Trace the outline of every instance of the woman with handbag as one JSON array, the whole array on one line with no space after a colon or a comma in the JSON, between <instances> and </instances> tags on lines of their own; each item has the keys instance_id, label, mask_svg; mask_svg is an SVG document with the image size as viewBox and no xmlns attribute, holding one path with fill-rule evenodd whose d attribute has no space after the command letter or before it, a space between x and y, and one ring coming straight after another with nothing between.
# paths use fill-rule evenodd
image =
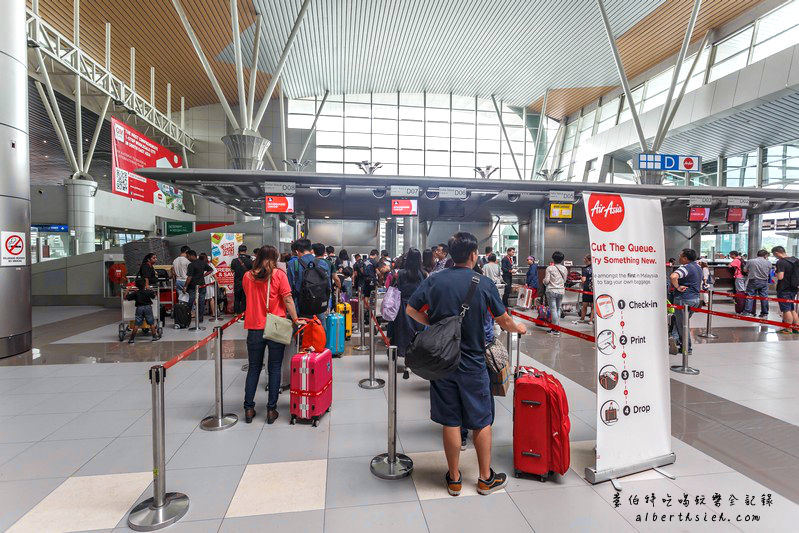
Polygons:
<instances>
[{"instance_id":1,"label":"woman with handbag","mask_svg":"<svg viewBox=\"0 0 799 533\"><path fill-rule=\"evenodd\" d=\"M396 273L396 286L399 291L401 300L396 316L393 322L393 342L397 347L397 356L404 358L408 348L416 333L425 327L406 315L405 309L411 296L428 274L424 269L422 263L422 254L417 248L410 248L403 259L403 268ZM407 370L403 370L404 377L408 375Z\"/></svg>"},{"instance_id":2,"label":"woman with handbag","mask_svg":"<svg viewBox=\"0 0 799 533\"><path fill-rule=\"evenodd\" d=\"M245 274L242 283L246 296L246 305L244 327L247 331L247 344L249 364L245 385L244 409L246 423L251 423L256 414L254 399L267 347L269 352L267 368L268 378L267 423L272 424L278 417L276 406L280 387L281 373L285 346L290 343L293 331L293 324L305 322L297 316L287 274L277 267L278 252L275 247L267 245L259 249L252 269Z\"/></svg>"}]
</instances>

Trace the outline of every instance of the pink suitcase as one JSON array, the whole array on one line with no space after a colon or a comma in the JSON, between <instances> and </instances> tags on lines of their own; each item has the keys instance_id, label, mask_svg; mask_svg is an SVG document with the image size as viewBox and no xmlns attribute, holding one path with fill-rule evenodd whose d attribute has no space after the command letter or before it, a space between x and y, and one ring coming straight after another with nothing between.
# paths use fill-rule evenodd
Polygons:
<instances>
[{"instance_id":1,"label":"pink suitcase","mask_svg":"<svg viewBox=\"0 0 799 533\"><path fill-rule=\"evenodd\" d=\"M290 397L290 411L291 417L290 424L294 424L297 419L311 420L314 427L318 425L318 421L322 415L330 409L332 402L332 355L329 349L320 352L306 351L295 354L291 360Z\"/></svg>"}]
</instances>

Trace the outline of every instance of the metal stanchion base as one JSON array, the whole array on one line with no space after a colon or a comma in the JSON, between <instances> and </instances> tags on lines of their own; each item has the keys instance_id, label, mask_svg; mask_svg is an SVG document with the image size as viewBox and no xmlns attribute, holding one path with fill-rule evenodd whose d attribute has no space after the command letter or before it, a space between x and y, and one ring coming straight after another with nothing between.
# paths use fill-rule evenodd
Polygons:
<instances>
[{"instance_id":1,"label":"metal stanchion base","mask_svg":"<svg viewBox=\"0 0 799 533\"><path fill-rule=\"evenodd\" d=\"M699 370L688 366L678 365L674 365L670 367L672 371L683 374L692 375L696 375L701 374Z\"/></svg>"},{"instance_id":2,"label":"metal stanchion base","mask_svg":"<svg viewBox=\"0 0 799 533\"><path fill-rule=\"evenodd\" d=\"M192 327L188 328L188 331L202 331L206 330L206 328L201 326L199 328L197 327Z\"/></svg>"},{"instance_id":3,"label":"metal stanchion base","mask_svg":"<svg viewBox=\"0 0 799 533\"><path fill-rule=\"evenodd\" d=\"M411 458L403 454L396 453L396 460L393 464L388 461L388 454L384 453L377 456L372 459L370 465L370 469L373 475L382 479L386 479L390 480L404 478L411 474L413 470L413 462Z\"/></svg>"},{"instance_id":4,"label":"metal stanchion base","mask_svg":"<svg viewBox=\"0 0 799 533\"><path fill-rule=\"evenodd\" d=\"M384 379L376 378L373 381L369 378L365 378L360 380L358 384L360 388L369 389L377 389L382 388L386 385Z\"/></svg>"},{"instance_id":5,"label":"metal stanchion base","mask_svg":"<svg viewBox=\"0 0 799 533\"><path fill-rule=\"evenodd\" d=\"M238 416L232 413L228 413L219 418L212 416L207 417L202 420L200 425L201 429L208 431L216 431L226 429L236 424L238 420Z\"/></svg>"},{"instance_id":6,"label":"metal stanchion base","mask_svg":"<svg viewBox=\"0 0 799 533\"><path fill-rule=\"evenodd\" d=\"M149 498L135 506L129 513L127 524L129 528L135 531L150 531L157 530L172 525L185 515L189 508L189 497L185 494L174 492L170 492L165 495L165 505L159 508L152 507L155 499Z\"/></svg>"},{"instance_id":7,"label":"metal stanchion base","mask_svg":"<svg viewBox=\"0 0 799 533\"><path fill-rule=\"evenodd\" d=\"M711 339L718 338L718 335L714 334L715 333L705 331L705 332L698 334L699 337L704 338L709 338Z\"/></svg>"},{"instance_id":8,"label":"metal stanchion base","mask_svg":"<svg viewBox=\"0 0 799 533\"><path fill-rule=\"evenodd\" d=\"M353 347L353 350L356 351L367 351L369 350L369 346L367 345L360 345Z\"/></svg>"}]
</instances>

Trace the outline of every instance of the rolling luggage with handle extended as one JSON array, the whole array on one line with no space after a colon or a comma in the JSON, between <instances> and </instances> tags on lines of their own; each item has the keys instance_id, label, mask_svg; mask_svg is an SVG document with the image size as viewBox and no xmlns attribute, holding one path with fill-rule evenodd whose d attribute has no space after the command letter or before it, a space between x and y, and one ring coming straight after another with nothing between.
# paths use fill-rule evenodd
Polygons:
<instances>
[{"instance_id":1,"label":"rolling luggage with handle extended","mask_svg":"<svg viewBox=\"0 0 799 533\"><path fill-rule=\"evenodd\" d=\"M326 316L325 333L327 338L326 347L332 352L333 356L339 356L343 353L345 345L345 318L343 315L336 313L331 313Z\"/></svg>"},{"instance_id":2,"label":"rolling luggage with handle extended","mask_svg":"<svg viewBox=\"0 0 799 533\"><path fill-rule=\"evenodd\" d=\"M344 316L345 320L345 340L350 340L352 336L352 308L350 303L338 303L336 307L336 312Z\"/></svg>"},{"instance_id":3,"label":"rolling luggage with handle extended","mask_svg":"<svg viewBox=\"0 0 799 533\"><path fill-rule=\"evenodd\" d=\"M519 367L516 373L513 404L513 441L514 471L517 478L523 473L537 475L542 482L553 472L563 474L568 470L570 462L568 401L563 387L555 377L531 367Z\"/></svg>"},{"instance_id":4,"label":"rolling luggage with handle extended","mask_svg":"<svg viewBox=\"0 0 799 533\"><path fill-rule=\"evenodd\" d=\"M185 329L189 327L191 323L191 310L187 303L177 301L172 312L174 323L176 328Z\"/></svg>"},{"instance_id":5,"label":"rolling luggage with handle extended","mask_svg":"<svg viewBox=\"0 0 799 533\"><path fill-rule=\"evenodd\" d=\"M332 354L328 348L320 352L306 351L295 354L291 360L290 407L290 424L294 424L297 419L312 420L315 428L322 415L330 409L332 401Z\"/></svg>"}]
</instances>

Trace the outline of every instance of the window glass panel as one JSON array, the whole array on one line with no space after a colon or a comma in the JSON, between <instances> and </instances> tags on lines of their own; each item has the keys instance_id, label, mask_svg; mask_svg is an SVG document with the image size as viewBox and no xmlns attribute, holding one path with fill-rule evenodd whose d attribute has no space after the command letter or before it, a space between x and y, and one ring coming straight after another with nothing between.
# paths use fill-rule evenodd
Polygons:
<instances>
[{"instance_id":1,"label":"window glass panel","mask_svg":"<svg viewBox=\"0 0 799 533\"><path fill-rule=\"evenodd\" d=\"M401 163L399 166L399 173L402 175L420 176L424 176L425 174L423 165L416 165Z\"/></svg>"},{"instance_id":2,"label":"window glass panel","mask_svg":"<svg viewBox=\"0 0 799 533\"><path fill-rule=\"evenodd\" d=\"M498 141L501 133L499 125L487 125L481 124L477 126L477 137L480 139L490 139Z\"/></svg>"},{"instance_id":3,"label":"window glass panel","mask_svg":"<svg viewBox=\"0 0 799 533\"><path fill-rule=\"evenodd\" d=\"M426 138L426 148L429 150L444 150L449 151L450 147L450 141L449 137L432 137L428 135Z\"/></svg>"},{"instance_id":4,"label":"window glass panel","mask_svg":"<svg viewBox=\"0 0 799 533\"><path fill-rule=\"evenodd\" d=\"M455 178L476 178L476 173L473 166L463 167L459 167L453 166L451 170L451 176Z\"/></svg>"},{"instance_id":5,"label":"window glass panel","mask_svg":"<svg viewBox=\"0 0 799 533\"><path fill-rule=\"evenodd\" d=\"M754 47L752 58L753 63L796 44L799 43L799 25L794 27Z\"/></svg>"},{"instance_id":6,"label":"window glass panel","mask_svg":"<svg viewBox=\"0 0 799 533\"><path fill-rule=\"evenodd\" d=\"M374 147L397 148L398 141L398 137L395 132L395 134L380 134L374 133L372 136L372 142Z\"/></svg>"},{"instance_id":7,"label":"window glass panel","mask_svg":"<svg viewBox=\"0 0 799 533\"><path fill-rule=\"evenodd\" d=\"M409 107L402 106L400 109L399 116L401 120L424 120L424 109L420 107L420 108Z\"/></svg>"},{"instance_id":8,"label":"window glass panel","mask_svg":"<svg viewBox=\"0 0 799 533\"><path fill-rule=\"evenodd\" d=\"M343 121L342 117L338 116L320 116L317 125L317 129L321 131L343 131Z\"/></svg>"},{"instance_id":9,"label":"window glass panel","mask_svg":"<svg viewBox=\"0 0 799 533\"><path fill-rule=\"evenodd\" d=\"M317 161L343 161L343 150L340 148L332 148L318 147L316 150L316 157Z\"/></svg>"},{"instance_id":10,"label":"window glass panel","mask_svg":"<svg viewBox=\"0 0 799 533\"><path fill-rule=\"evenodd\" d=\"M719 42L716 46L715 58L714 59L715 63L719 63L728 58L749 48L751 42L753 31L753 26L750 26L739 32Z\"/></svg>"},{"instance_id":11,"label":"window glass panel","mask_svg":"<svg viewBox=\"0 0 799 533\"><path fill-rule=\"evenodd\" d=\"M311 98L312 99L290 99L288 102L288 114L309 114L314 115L316 112L316 106L315 99Z\"/></svg>"},{"instance_id":12,"label":"window glass panel","mask_svg":"<svg viewBox=\"0 0 799 533\"><path fill-rule=\"evenodd\" d=\"M777 9L761 18L757 23L756 44L761 43L799 24L799 1L792 1Z\"/></svg>"},{"instance_id":13,"label":"window glass panel","mask_svg":"<svg viewBox=\"0 0 799 533\"><path fill-rule=\"evenodd\" d=\"M374 148L372 151L372 156L373 160L383 163L383 164L392 163L396 164L397 160L397 150L388 149L384 149Z\"/></svg>"},{"instance_id":14,"label":"window glass panel","mask_svg":"<svg viewBox=\"0 0 799 533\"><path fill-rule=\"evenodd\" d=\"M347 117L344 122L345 128L345 132L365 133L369 133L371 130L371 119L365 118Z\"/></svg>"},{"instance_id":15,"label":"window glass panel","mask_svg":"<svg viewBox=\"0 0 799 533\"><path fill-rule=\"evenodd\" d=\"M419 150L414 150L400 149L399 154L399 160L401 165L407 164L416 165L422 165L424 161L424 155L423 151Z\"/></svg>"},{"instance_id":16,"label":"window glass panel","mask_svg":"<svg viewBox=\"0 0 799 533\"><path fill-rule=\"evenodd\" d=\"M475 136L475 128L476 128L474 124L453 124L452 130L452 134L453 138L467 138L473 140Z\"/></svg>"},{"instance_id":17,"label":"window glass panel","mask_svg":"<svg viewBox=\"0 0 799 533\"><path fill-rule=\"evenodd\" d=\"M311 128L313 123L314 117L313 115L293 114L288 114L287 126L288 128L297 129L305 129L307 130Z\"/></svg>"},{"instance_id":18,"label":"window glass panel","mask_svg":"<svg viewBox=\"0 0 799 533\"><path fill-rule=\"evenodd\" d=\"M392 134L392 133L396 135L397 131L398 124L396 120L377 119L373 119L372 124L373 132L383 134Z\"/></svg>"},{"instance_id":19,"label":"window glass panel","mask_svg":"<svg viewBox=\"0 0 799 533\"><path fill-rule=\"evenodd\" d=\"M424 105L424 95L421 93L400 93L400 105L416 106L421 107Z\"/></svg>"},{"instance_id":20,"label":"window glass panel","mask_svg":"<svg viewBox=\"0 0 799 533\"><path fill-rule=\"evenodd\" d=\"M378 105L373 105L372 110L372 117L378 118L397 119L398 115L397 107L392 106Z\"/></svg>"},{"instance_id":21,"label":"window glass panel","mask_svg":"<svg viewBox=\"0 0 799 533\"><path fill-rule=\"evenodd\" d=\"M364 94L345 94L345 102L350 103L350 102L355 103L367 103L367 104L371 102L371 95L368 93Z\"/></svg>"},{"instance_id":22,"label":"window glass panel","mask_svg":"<svg viewBox=\"0 0 799 533\"><path fill-rule=\"evenodd\" d=\"M475 119L474 111L452 110L452 121L460 123L469 123L473 124Z\"/></svg>"},{"instance_id":23,"label":"window glass panel","mask_svg":"<svg viewBox=\"0 0 799 533\"><path fill-rule=\"evenodd\" d=\"M474 153L458 152L452 152L451 162L453 166L467 166L471 167L474 166Z\"/></svg>"},{"instance_id":24,"label":"window glass panel","mask_svg":"<svg viewBox=\"0 0 799 533\"><path fill-rule=\"evenodd\" d=\"M449 122L450 118L450 114L449 109L438 109L428 108L426 111L426 118L428 121Z\"/></svg>"},{"instance_id":25,"label":"window glass panel","mask_svg":"<svg viewBox=\"0 0 799 533\"><path fill-rule=\"evenodd\" d=\"M475 143L473 138L463 139L453 137L451 141L451 145L453 150L462 151L469 151L473 152L474 150Z\"/></svg>"},{"instance_id":26,"label":"window glass panel","mask_svg":"<svg viewBox=\"0 0 799 533\"><path fill-rule=\"evenodd\" d=\"M316 145L332 145L341 146L343 143L343 133L340 131L334 132L322 131L317 128L316 137Z\"/></svg>"},{"instance_id":27,"label":"window glass panel","mask_svg":"<svg viewBox=\"0 0 799 533\"><path fill-rule=\"evenodd\" d=\"M720 63L717 63L712 66L708 80L713 81L745 67L747 61L748 51L744 51L736 55L731 57Z\"/></svg>"},{"instance_id":28,"label":"window glass panel","mask_svg":"<svg viewBox=\"0 0 799 533\"><path fill-rule=\"evenodd\" d=\"M372 95L372 100L373 104L385 104L394 107L397 105L397 93L378 93Z\"/></svg>"},{"instance_id":29,"label":"window glass panel","mask_svg":"<svg viewBox=\"0 0 799 533\"><path fill-rule=\"evenodd\" d=\"M425 157L425 161L427 165L449 165L450 160L449 156L449 152L439 151L433 151L427 150Z\"/></svg>"},{"instance_id":30,"label":"window glass panel","mask_svg":"<svg viewBox=\"0 0 799 533\"><path fill-rule=\"evenodd\" d=\"M413 121L401 120L399 124L400 128L399 130L401 135L424 135L424 123L420 121Z\"/></svg>"},{"instance_id":31,"label":"window glass panel","mask_svg":"<svg viewBox=\"0 0 799 533\"><path fill-rule=\"evenodd\" d=\"M343 170L343 164L340 162L336 163L324 162L317 160L316 167L316 171L320 173L341 173Z\"/></svg>"},{"instance_id":32,"label":"window glass panel","mask_svg":"<svg viewBox=\"0 0 799 533\"><path fill-rule=\"evenodd\" d=\"M420 150L424 148L424 136L413 136L401 135L399 139L400 148L407 148L420 149Z\"/></svg>"},{"instance_id":33,"label":"window glass panel","mask_svg":"<svg viewBox=\"0 0 799 533\"><path fill-rule=\"evenodd\" d=\"M499 124L499 122L495 111L477 111L477 122L480 124Z\"/></svg>"},{"instance_id":34,"label":"window glass panel","mask_svg":"<svg viewBox=\"0 0 799 533\"><path fill-rule=\"evenodd\" d=\"M450 105L450 98L449 94L432 94L428 93L426 96L426 103L428 108L443 108L448 109Z\"/></svg>"},{"instance_id":35,"label":"window glass panel","mask_svg":"<svg viewBox=\"0 0 799 533\"><path fill-rule=\"evenodd\" d=\"M375 171L375 174L388 175L398 175L398 164L383 164L383 166L379 168Z\"/></svg>"},{"instance_id":36,"label":"window glass panel","mask_svg":"<svg viewBox=\"0 0 799 533\"><path fill-rule=\"evenodd\" d=\"M478 139L477 142L477 147L478 151L485 152L492 152L497 153L499 149L499 140L497 139L490 140Z\"/></svg>"},{"instance_id":37,"label":"window glass panel","mask_svg":"<svg viewBox=\"0 0 799 533\"><path fill-rule=\"evenodd\" d=\"M452 105L453 109L468 110L475 110L475 99L472 97L462 96L456 95L452 95Z\"/></svg>"},{"instance_id":38,"label":"window glass panel","mask_svg":"<svg viewBox=\"0 0 799 533\"><path fill-rule=\"evenodd\" d=\"M431 122L427 122L426 127L426 136L449 137L450 126L449 123Z\"/></svg>"},{"instance_id":39,"label":"window glass panel","mask_svg":"<svg viewBox=\"0 0 799 533\"><path fill-rule=\"evenodd\" d=\"M371 143L371 137L369 133L356 133L346 132L344 136L347 146L370 147Z\"/></svg>"}]
</instances>

